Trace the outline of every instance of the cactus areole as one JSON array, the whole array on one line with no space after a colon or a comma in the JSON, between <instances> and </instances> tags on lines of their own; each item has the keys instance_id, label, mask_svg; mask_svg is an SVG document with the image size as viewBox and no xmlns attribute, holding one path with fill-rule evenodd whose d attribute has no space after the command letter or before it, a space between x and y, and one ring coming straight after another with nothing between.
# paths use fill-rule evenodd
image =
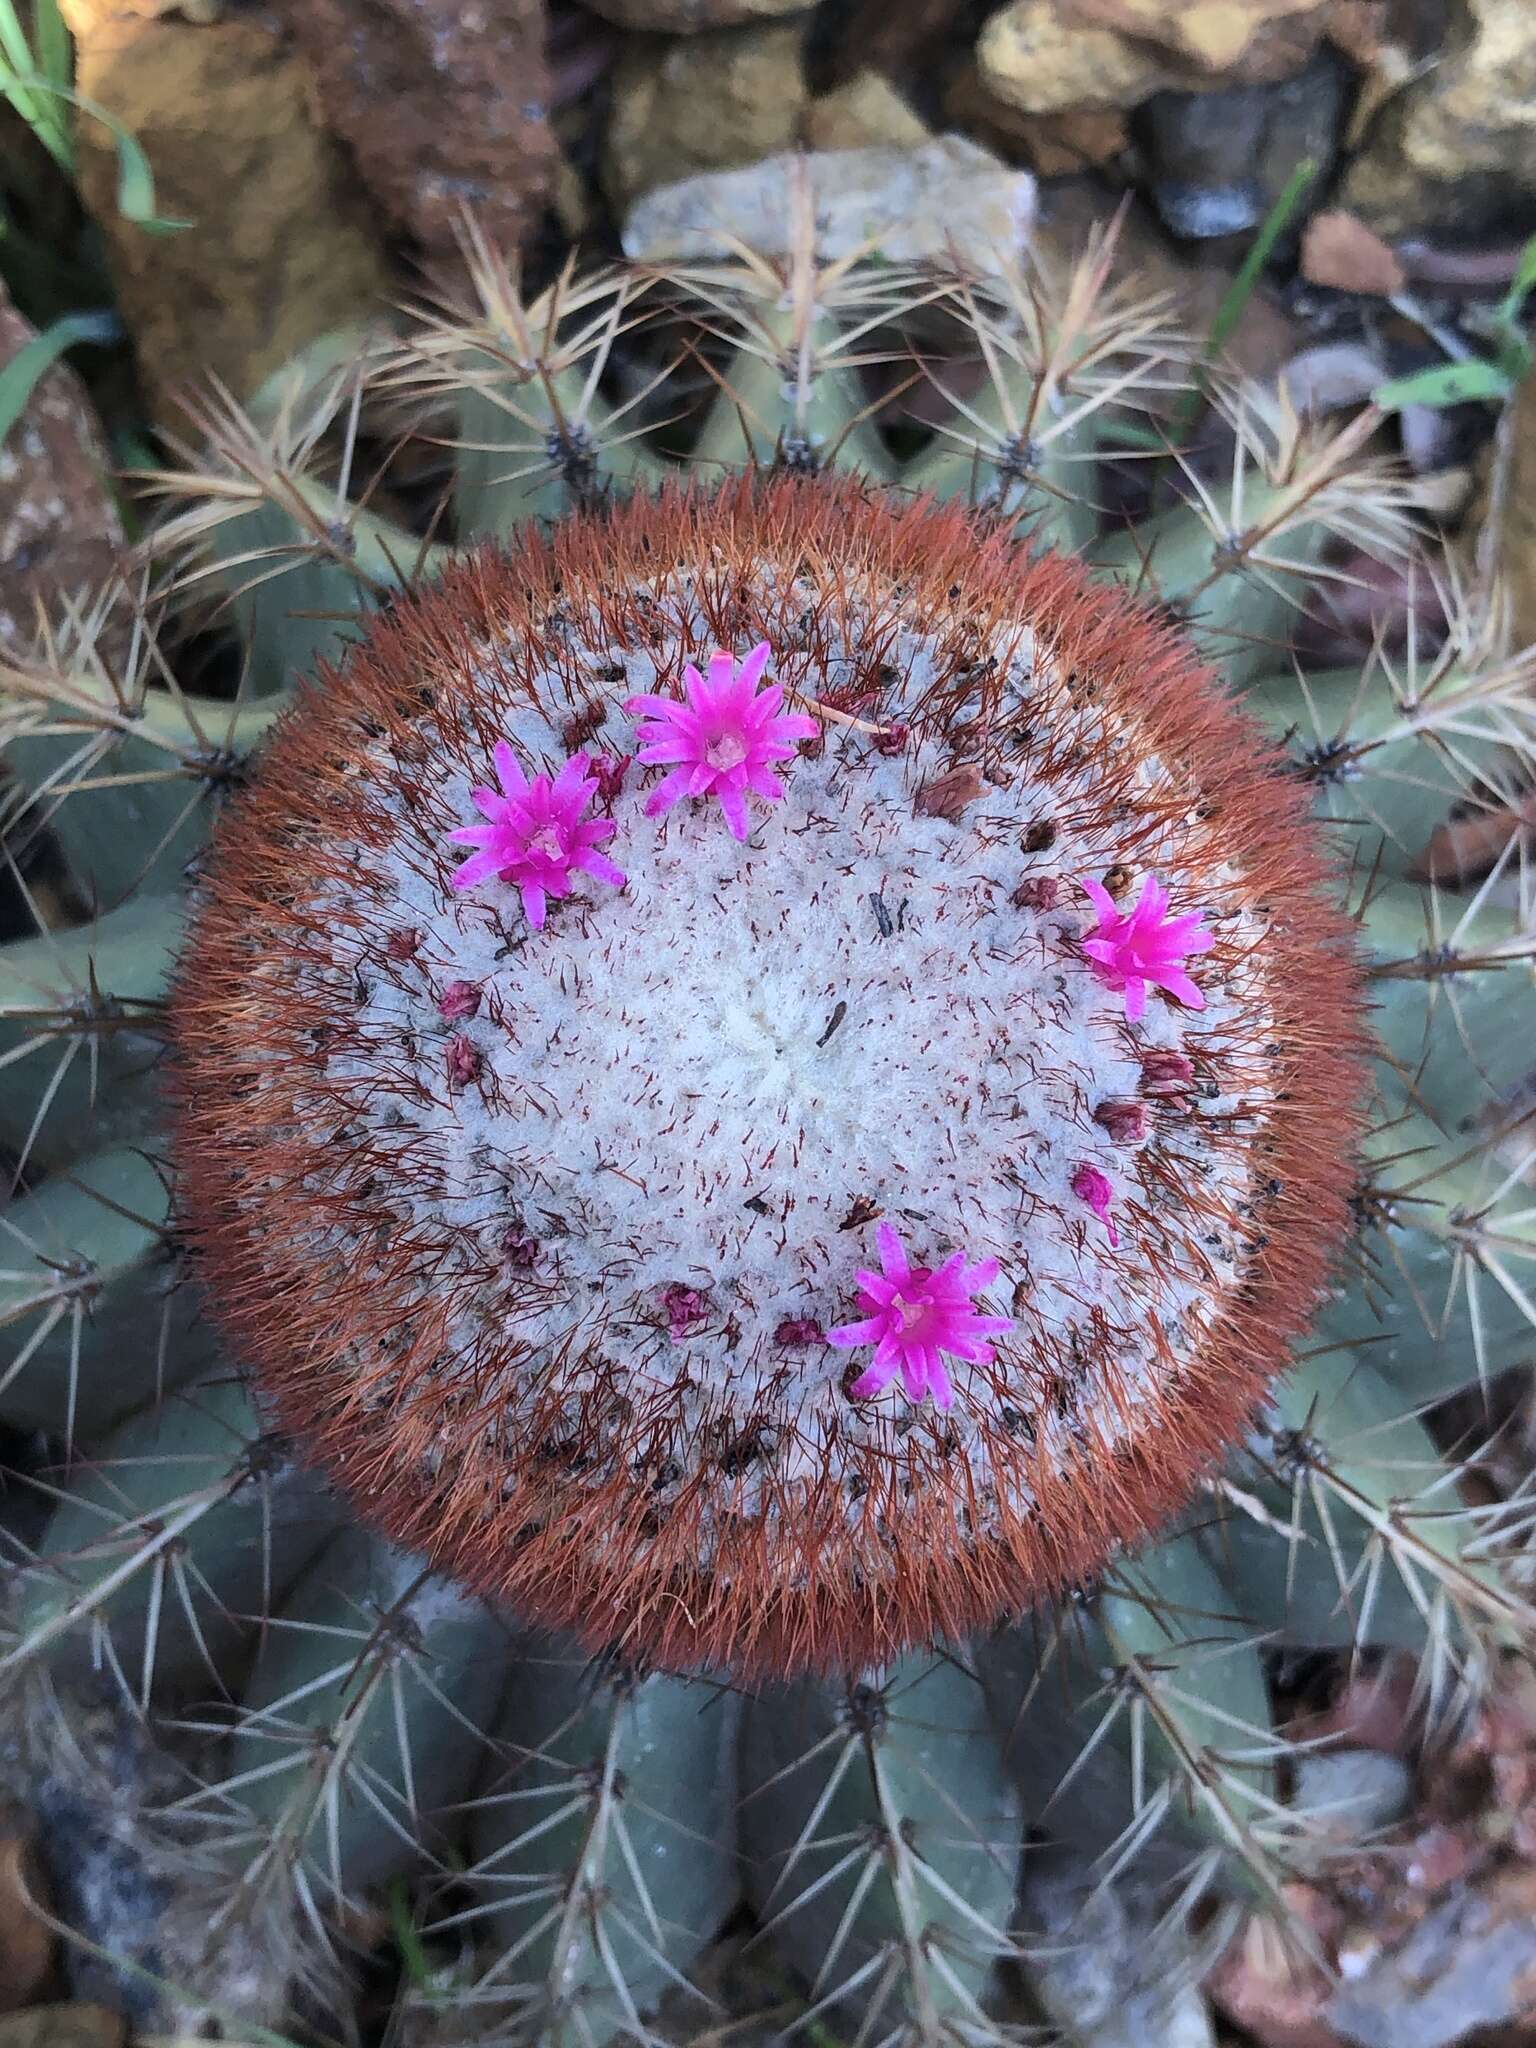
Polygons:
<instances>
[{"instance_id":1,"label":"cactus areole","mask_svg":"<svg viewBox=\"0 0 1536 2048\"><path fill-rule=\"evenodd\" d=\"M1266 744L1175 631L1133 600L973 516L830 481L784 478L636 500L467 557L433 592L404 601L289 713L215 839L175 1000L178 1145L190 1232L214 1309L283 1422L376 1525L518 1612L671 1667L851 1668L991 1621L1093 1570L1175 1511L1249 1418L1311 1316L1346 1223L1361 1094L1359 977L1317 834Z\"/></svg>"}]
</instances>

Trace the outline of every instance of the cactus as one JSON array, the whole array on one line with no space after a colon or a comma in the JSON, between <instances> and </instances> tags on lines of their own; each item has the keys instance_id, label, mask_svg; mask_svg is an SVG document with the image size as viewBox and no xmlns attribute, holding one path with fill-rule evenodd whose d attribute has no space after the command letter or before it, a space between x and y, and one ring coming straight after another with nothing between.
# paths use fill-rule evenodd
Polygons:
<instances>
[{"instance_id":1,"label":"cactus","mask_svg":"<svg viewBox=\"0 0 1536 2048\"><path fill-rule=\"evenodd\" d=\"M160 1813L167 1884L203 1902L204 1954L175 1941L133 1981L262 2026L282 2016L217 1962L264 1942L298 2017L347 1995L348 1945L387 1896L404 1955L397 2023L415 2038L600 2043L716 2024L720 2004L924 2043L1018 2039L1032 2012L1083 2041L1118 2039L1061 1959L1062 1923L1173 1927L1207 1888L1275 1910L1309 1824L1288 1802L1273 1653L1407 1648L1446 1712L1532 1618L1498 1556L1512 1523L1461 1488L1475 1445L1436 1435L1436 1403L1536 1355L1527 1053L1534 951L1515 811L1536 742L1531 670L1453 588L1445 646L1306 675L1286 643L1340 536L1391 558L1411 548L1411 494L1356 424L1329 431L1240 386L1224 398L1234 455L1221 481L1166 460L1146 519L1116 528L1095 508L1117 429L1183 375L1165 309L1111 283L1104 242L1070 276L817 260L806 215L790 255L562 277L535 299L472 237L476 300L352 361L338 346L199 416L208 454L168 477L156 603L121 668L101 655L99 606L5 670L5 846L30 927L8 941L0 1052L7 1205L0 1414L31 1446L26 1510L10 1514L0 1679L19 1751L51 1772L103 1697L179 1780ZM424 536L349 492L363 410L405 407L454 454L452 498ZM947 392L934 342L980 371L930 438L881 417L862 373L907 353ZM168 651L218 592L242 655L233 696L189 694ZM1443 828L1471 816L1496 850L1468 876ZM681 433L667 400L703 362L714 395ZM632 337L654 364L613 395Z\"/></svg>"}]
</instances>

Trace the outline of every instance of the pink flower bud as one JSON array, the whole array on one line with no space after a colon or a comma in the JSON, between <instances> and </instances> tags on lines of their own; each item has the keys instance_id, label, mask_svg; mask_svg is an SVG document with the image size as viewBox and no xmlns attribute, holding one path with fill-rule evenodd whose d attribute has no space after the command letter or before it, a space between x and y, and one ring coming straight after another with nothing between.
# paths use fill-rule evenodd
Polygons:
<instances>
[{"instance_id":1,"label":"pink flower bud","mask_svg":"<svg viewBox=\"0 0 1536 2048\"><path fill-rule=\"evenodd\" d=\"M1022 878L1009 900L1016 909L1049 912L1057 907L1061 886L1059 879L1053 876L1038 876Z\"/></svg>"},{"instance_id":2,"label":"pink flower bud","mask_svg":"<svg viewBox=\"0 0 1536 2048\"><path fill-rule=\"evenodd\" d=\"M1170 1050L1152 1050L1142 1054L1141 1061L1144 1087L1147 1093L1153 1095L1181 1093L1193 1078L1194 1072L1193 1064L1184 1054Z\"/></svg>"},{"instance_id":3,"label":"pink flower bud","mask_svg":"<svg viewBox=\"0 0 1536 2048\"><path fill-rule=\"evenodd\" d=\"M472 1018L479 1012L483 993L478 985L467 980L457 979L447 984L438 999L439 1014L445 1022L457 1022Z\"/></svg>"},{"instance_id":4,"label":"pink flower bud","mask_svg":"<svg viewBox=\"0 0 1536 2048\"><path fill-rule=\"evenodd\" d=\"M827 1336L820 1323L811 1317L785 1317L777 1326L774 1332L774 1343L787 1348L800 1347L827 1343Z\"/></svg>"},{"instance_id":5,"label":"pink flower bud","mask_svg":"<svg viewBox=\"0 0 1536 2048\"><path fill-rule=\"evenodd\" d=\"M483 1064L481 1054L468 1038L461 1034L455 1034L449 1041L447 1053L447 1072L450 1089L458 1089L470 1085L478 1078Z\"/></svg>"},{"instance_id":6,"label":"pink flower bud","mask_svg":"<svg viewBox=\"0 0 1536 2048\"><path fill-rule=\"evenodd\" d=\"M708 1307L706 1295L701 1291L679 1283L672 1283L662 1291L661 1305L667 1318L670 1335L675 1339L681 1339L706 1316Z\"/></svg>"},{"instance_id":7,"label":"pink flower bud","mask_svg":"<svg viewBox=\"0 0 1536 2048\"><path fill-rule=\"evenodd\" d=\"M1144 1104L1138 1101L1108 1100L1099 1104L1093 1111L1093 1120L1105 1130L1112 1141L1119 1144L1138 1144L1146 1138L1148 1127L1147 1111Z\"/></svg>"}]
</instances>

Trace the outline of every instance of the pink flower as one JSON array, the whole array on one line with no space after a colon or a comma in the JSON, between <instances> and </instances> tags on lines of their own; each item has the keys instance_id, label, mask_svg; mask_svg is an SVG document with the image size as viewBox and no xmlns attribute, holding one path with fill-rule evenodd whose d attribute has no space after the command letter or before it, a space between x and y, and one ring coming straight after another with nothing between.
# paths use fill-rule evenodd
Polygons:
<instances>
[{"instance_id":1,"label":"pink flower","mask_svg":"<svg viewBox=\"0 0 1536 2048\"><path fill-rule=\"evenodd\" d=\"M990 1259L968 1267L963 1253L956 1253L937 1271L911 1266L894 1226L883 1221L876 1232L883 1272L860 1271L856 1276L863 1299L860 1305L871 1312L865 1320L829 1331L826 1342L842 1348L871 1343L877 1347L871 1364L853 1384L850 1393L860 1398L879 1393L899 1371L909 1398L916 1402L931 1392L938 1408L947 1410L954 1396L941 1357L942 1352L979 1366L992 1362L992 1348L976 1340L1012 1329L1012 1318L977 1315L970 1304L972 1295L998 1278L998 1263Z\"/></svg>"},{"instance_id":2,"label":"pink flower","mask_svg":"<svg viewBox=\"0 0 1536 2048\"><path fill-rule=\"evenodd\" d=\"M1104 886L1086 877L1079 878L1098 915L1098 924L1082 945L1097 977L1113 991L1125 993L1127 1017L1134 1022L1144 1015L1148 985L1160 986L1193 1010L1204 1008L1204 994L1181 966L1186 956L1208 950L1215 943L1212 935L1201 928L1198 914L1167 919L1167 894L1150 872L1145 878L1140 898L1128 918L1120 912Z\"/></svg>"},{"instance_id":3,"label":"pink flower","mask_svg":"<svg viewBox=\"0 0 1536 2048\"><path fill-rule=\"evenodd\" d=\"M547 899L569 895L571 873L578 869L620 888L625 875L595 849L615 833L613 822L583 818L598 786L580 755L567 760L554 780L544 773L528 782L509 744L498 741L493 756L502 793L476 787L471 796L488 823L459 829L448 835L452 841L481 847L452 874L452 887L465 891L493 877L518 886L529 922L536 930L545 923Z\"/></svg>"},{"instance_id":4,"label":"pink flower","mask_svg":"<svg viewBox=\"0 0 1536 2048\"><path fill-rule=\"evenodd\" d=\"M1109 1214L1114 1195L1113 1183L1103 1172L1087 1164L1082 1164L1075 1170L1070 1184L1072 1193L1088 1207L1105 1225L1111 1247L1118 1248L1119 1242L1118 1232Z\"/></svg>"},{"instance_id":5,"label":"pink flower","mask_svg":"<svg viewBox=\"0 0 1536 2048\"><path fill-rule=\"evenodd\" d=\"M749 827L746 795L750 791L773 803L784 795L773 763L794 755L794 740L816 736L819 726L805 715L780 713L782 686L756 687L772 650L766 641L755 646L737 668L728 652L717 652L710 661L707 681L691 663L683 669L687 703L653 694L629 698L625 710L643 714L640 761L677 764L646 801L646 815L657 816L685 797L716 796L733 837L745 841Z\"/></svg>"}]
</instances>

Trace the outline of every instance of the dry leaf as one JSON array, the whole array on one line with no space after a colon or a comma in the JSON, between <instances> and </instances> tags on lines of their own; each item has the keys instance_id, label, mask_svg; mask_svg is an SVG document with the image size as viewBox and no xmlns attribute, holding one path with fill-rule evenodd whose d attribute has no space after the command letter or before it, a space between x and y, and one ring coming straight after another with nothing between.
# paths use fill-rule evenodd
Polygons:
<instances>
[{"instance_id":1,"label":"dry leaf","mask_svg":"<svg viewBox=\"0 0 1536 2048\"><path fill-rule=\"evenodd\" d=\"M1342 210L1331 210L1315 214L1308 223L1301 241L1300 264L1303 276L1313 284L1359 293L1387 297L1403 289L1406 279L1405 269L1393 249L1352 213Z\"/></svg>"},{"instance_id":2,"label":"dry leaf","mask_svg":"<svg viewBox=\"0 0 1536 2048\"><path fill-rule=\"evenodd\" d=\"M956 766L940 776L920 786L914 798L914 810L917 816L942 818L955 823L968 805L985 792L988 786L978 767L973 762Z\"/></svg>"},{"instance_id":3,"label":"dry leaf","mask_svg":"<svg viewBox=\"0 0 1536 2048\"><path fill-rule=\"evenodd\" d=\"M43 1988L52 1964L54 1935L35 1910L38 1904L45 1904L42 1879L32 1852L34 1828L20 1808L0 1807L0 2014L10 2013L29 2003Z\"/></svg>"}]
</instances>

